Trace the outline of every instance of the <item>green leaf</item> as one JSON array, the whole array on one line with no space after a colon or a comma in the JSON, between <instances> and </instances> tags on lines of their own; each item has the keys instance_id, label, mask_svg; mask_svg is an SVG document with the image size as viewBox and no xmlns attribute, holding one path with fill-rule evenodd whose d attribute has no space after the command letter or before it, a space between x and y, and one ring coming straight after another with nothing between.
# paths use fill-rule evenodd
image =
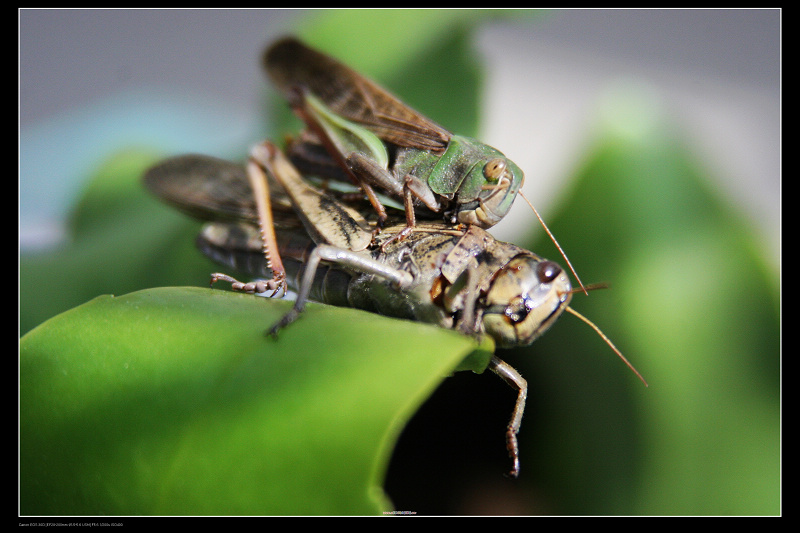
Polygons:
<instances>
[{"instance_id":1,"label":"green leaf","mask_svg":"<svg viewBox=\"0 0 800 533\"><path fill-rule=\"evenodd\" d=\"M494 347L475 348L474 341L434 327L389 319L357 311L314 305L275 342L262 333L290 304L205 288L141 290L148 287L180 285L205 286L216 267L192 246L199 224L153 199L141 186L141 174L162 155L153 150L114 154L95 172L71 220L71 240L56 251L23 254L20 263L20 375L21 512L27 514L373 514L391 506L381 488L392 447L403 424L444 377L455 370L483 371ZM449 114L473 129L477 115L476 79L465 39L467 24L448 24L449 31L409 47L410 33L390 51L384 71L412 88L445 79L449 85L439 90ZM440 67L414 64L421 58L449 58ZM417 21L437 19L418 12ZM399 47L414 53L396 55ZM425 94L411 98L425 103Z\"/></svg>"},{"instance_id":2,"label":"green leaf","mask_svg":"<svg viewBox=\"0 0 800 533\"><path fill-rule=\"evenodd\" d=\"M476 347L473 341L449 331L411 322L394 320L359 311L312 304L300 320L281 332L277 340L264 336L265 329L287 311L290 303L217 290L194 288L165 288L142 291L119 297L102 296L54 318L22 337L20 355L21 513L32 515L309 515L376 514L391 507L381 488L389 455L402 426L431 391Z\"/></svg>"}]
</instances>

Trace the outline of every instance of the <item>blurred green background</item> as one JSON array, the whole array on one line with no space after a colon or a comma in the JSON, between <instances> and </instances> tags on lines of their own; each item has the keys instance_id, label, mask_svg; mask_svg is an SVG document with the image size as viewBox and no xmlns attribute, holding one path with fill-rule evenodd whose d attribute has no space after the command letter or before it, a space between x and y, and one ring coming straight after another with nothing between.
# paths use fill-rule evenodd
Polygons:
<instances>
[{"instance_id":1,"label":"blurred green background","mask_svg":"<svg viewBox=\"0 0 800 533\"><path fill-rule=\"evenodd\" d=\"M389 464L385 488L397 510L429 514L772 515L780 513L780 274L775 241L719 183L720 166L701 158L699 131L687 128L655 77L614 75L582 111L587 121L580 141L562 164L558 190L527 189L585 283L608 282L612 289L574 296L572 305L602 328L651 384L646 389L591 329L567 315L529 349L498 353L528 379L531 390L522 432L522 477L517 481L502 477L508 466L501 438L515 395L495 376L460 372L445 380L408 425ZM79 168L91 181L71 211L66 244L36 253L23 246L20 261L20 335L53 316L102 294L123 294L143 288L176 285L203 286L215 267L194 251L191 236L197 225L148 197L137 182L143 170L160 157L183 151L207 152L237 160L264 135L279 138L286 129L283 105L260 77L257 46L248 60L266 98L245 106L255 127L244 126L209 149L213 136L195 143L176 117L198 102L177 92L173 107L155 108L137 97L119 104L126 114L150 114L168 123L123 148L99 142L79 147L87 154L80 165L62 164L64 146L50 142L47 128L22 126L21 189L25 189L33 160L46 160L52 179ZM485 94L499 80L474 49L475 38L488 28L496 36L535 34L560 14L514 11L348 11L291 12L281 25L254 36L262 44L282 33L294 32L388 86L410 104L456 132L487 139L525 168L529 187L540 175L535 163L521 163L516 150L483 135L496 117L485 114ZM516 232L513 241L560 262L557 253L528 215L496 233ZM527 139L558 132L557 124L521 124L506 133L524 146ZM79 140L93 113L60 114L48 127L68 128ZM21 192L21 210L56 197L39 183L32 193ZM548 72L515 73L524 87L548 78ZM522 45L509 48L526 56L551 52ZM567 99L552 113L575 114L574 103ZM153 12L156 19L180 20L180 12ZM107 121L110 108L101 106L89 110ZM597 20L626 14L596 10ZM731 24L728 11L719 10L720 25ZM26 49L23 45L21 79L26 80ZM266 20L283 12L253 11ZM616 75L619 67L603 63L598 66ZM213 130L220 122L207 118L203 124ZM501 105L514 111L516 102L507 99ZM765 188L777 178L764 174ZM21 212L22 238L27 214ZM225 76L210 69L206 77ZM147 121L134 123L147 132ZM764 170L778 167L769 159ZM520 201L513 211L528 209Z\"/></svg>"}]
</instances>

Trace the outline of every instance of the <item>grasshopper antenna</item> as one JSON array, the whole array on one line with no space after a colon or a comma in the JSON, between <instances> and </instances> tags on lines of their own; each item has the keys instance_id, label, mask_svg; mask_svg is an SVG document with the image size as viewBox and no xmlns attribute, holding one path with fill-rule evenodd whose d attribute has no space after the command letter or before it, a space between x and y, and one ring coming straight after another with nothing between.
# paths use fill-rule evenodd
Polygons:
<instances>
[{"instance_id":1,"label":"grasshopper antenna","mask_svg":"<svg viewBox=\"0 0 800 533\"><path fill-rule=\"evenodd\" d=\"M568 305L565 310L577 317L592 328L637 376L644 384L646 387L648 384L644 378L624 356L621 352L605 334L594 323L584 316L570 307Z\"/></svg>"},{"instance_id":2,"label":"grasshopper antenna","mask_svg":"<svg viewBox=\"0 0 800 533\"><path fill-rule=\"evenodd\" d=\"M586 288L583 284L565 253L554 236L545 223L543 219L533 205L522 192L520 189L518 193L530 207L549 236L566 262L584 293L588 295L588 292Z\"/></svg>"}]
</instances>

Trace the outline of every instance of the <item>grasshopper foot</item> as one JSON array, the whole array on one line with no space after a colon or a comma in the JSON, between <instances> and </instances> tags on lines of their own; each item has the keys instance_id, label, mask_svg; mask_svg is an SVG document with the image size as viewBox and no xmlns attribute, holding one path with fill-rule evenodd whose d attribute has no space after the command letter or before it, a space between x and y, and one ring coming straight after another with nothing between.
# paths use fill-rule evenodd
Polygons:
<instances>
[{"instance_id":1,"label":"grasshopper foot","mask_svg":"<svg viewBox=\"0 0 800 533\"><path fill-rule=\"evenodd\" d=\"M250 294L260 294L272 291L269 296L273 297L282 291L285 293L287 289L286 281L284 277L279 277L268 280L263 280L245 283L241 282L230 276L222 273L215 273L211 275L210 285L212 285L218 281L222 280L231 283L232 290L238 292L244 292Z\"/></svg>"},{"instance_id":2,"label":"grasshopper foot","mask_svg":"<svg viewBox=\"0 0 800 533\"><path fill-rule=\"evenodd\" d=\"M509 456L512 460L513 464L511 471L507 475L516 479L519 475L520 469L519 451L516 433L512 428L508 428L506 435L506 440Z\"/></svg>"},{"instance_id":3,"label":"grasshopper foot","mask_svg":"<svg viewBox=\"0 0 800 533\"><path fill-rule=\"evenodd\" d=\"M284 328L296 320L300 315L303 309L298 309L297 307L293 307L289 312L285 314L282 318L269 329L265 333L265 334L274 338L277 338L277 332Z\"/></svg>"}]
</instances>

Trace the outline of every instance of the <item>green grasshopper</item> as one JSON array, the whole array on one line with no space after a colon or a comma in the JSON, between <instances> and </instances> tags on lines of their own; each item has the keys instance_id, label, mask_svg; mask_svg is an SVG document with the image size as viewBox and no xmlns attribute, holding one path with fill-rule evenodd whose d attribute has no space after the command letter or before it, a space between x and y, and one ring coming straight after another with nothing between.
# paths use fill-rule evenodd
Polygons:
<instances>
[{"instance_id":1,"label":"green grasshopper","mask_svg":"<svg viewBox=\"0 0 800 533\"><path fill-rule=\"evenodd\" d=\"M307 47L294 38L285 38L271 45L264 54L264 65L273 82L287 96L293 109L326 147L336 162L365 190L376 187L394 198L410 202L413 195L421 204L420 208L440 216L447 216L450 223L462 222L488 228L500 221L509 210L525 176L519 167L497 150L476 140L453 134L409 107L387 91L338 61ZM405 214L413 218L413 207Z\"/></svg>"},{"instance_id":2,"label":"green grasshopper","mask_svg":"<svg viewBox=\"0 0 800 533\"><path fill-rule=\"evenodd\" d=\"M292 160L303 173L315 172L340 179L344 175L361 187L379 216L378 224L380 228L386 218L384 207L376 195L375 189L404 204L407 226L394 237L404 239L416 226L416 212L422 218L443 220L452 225L459 223L474 225L486 229L495 225L508 213L524 181L523 170L498 150L475 139L453 134L405 104L382 87L334 59L310 48L290 37L277 41L264 52L263 63L271 79L287 98L293 110L309 128L287 149ZM538 217L581 285L580 280L555 239L536 212ZM320 162L320 143L333 161L328 166Z\"/></svg>"},{"instance_id":3,"label":"green grasshopper","mask_svg":"<svg viewBox=\"0 0 800 533\"><path fill-rule=\"evenodd\" d=\"M146 172L145 185L159 197L195 217L210 220L198 238L198 246L209 257L232 268L258 276L272 276L271 280L243 283L225 274L212 274L212 281L230 281L234 290L252 293L274 292L281 289L269 251L262 249L265 229L272 230L275 243L285 262L283 280L298 293L294 307L268 331L273 335L299 318L308 299L371 311L383 315L430 323L472 336L488 335L502 348L532 344L566 310L599 329L568 306L573 292L569 279L560 266L512 244L499 242L478 226L456 227L439 222L423 222L403 240L392 238L404 228L403 216L388 216L385 230L376 235L366 216L375 214L363 200L347 202L308 183L277 147L267 142L254 148L247 167L207 156L189 155L165 160ZM517 391L517 401L506 432L506 446L513 463L511 475L517 477L520 468L517 435L521 424L528 388L523 376L495 355L488 367ZM266 193L272 206L271 219L265 223L260 205ZM630 368L634 368L603 334L599 333Z\"/></svg>"}]
</instances>

